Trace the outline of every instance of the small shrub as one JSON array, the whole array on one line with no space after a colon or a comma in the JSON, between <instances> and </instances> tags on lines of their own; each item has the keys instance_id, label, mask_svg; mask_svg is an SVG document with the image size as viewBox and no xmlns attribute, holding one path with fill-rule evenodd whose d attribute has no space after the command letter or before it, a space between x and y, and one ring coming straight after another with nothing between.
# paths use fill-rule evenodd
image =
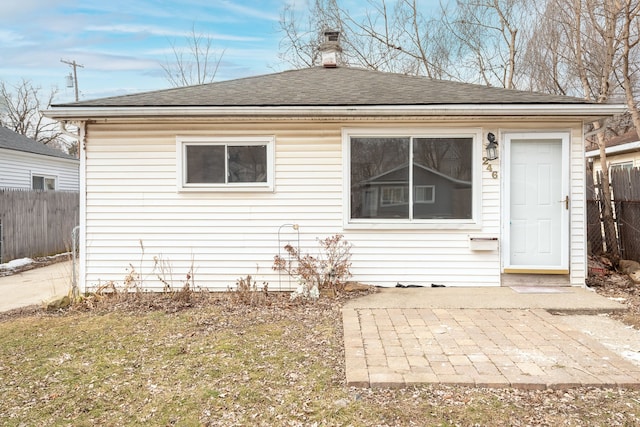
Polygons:
<instances>
[{"instance_id":1,"label":"small shrub","mask_svg":"<svg viewBox=\"0 0 640 427\"><path fill-rule=\"evenodd\" d=\"M265 281L260 289L254 279L252 279L251 275L247 275L246 278L239 278L236 282L236 286L235 290L229 288L229 294L233 303L254 306L267 305L268 301L268 285Z\"/></svg>"},{"instance_id":2,"label":"small shrub","mask_svg":"<svg viewBox=\"0 0 640 427\"><path fill-rule=\"evenodd\" d=\"M299 285L292 297L298 294L304 297L312 297L316 295L316 291L327 291L334 296L343 292L347 280L352 276L350 271L351 263L351 246L340 233L322 240L318 239L321 251L317 257L307 254L302 255L299 249L288 243L284 248L289 255L289 261L278 255L274 257L273 270L285 272L298 281Z\"/></svg>"},{"instance_id":3,"label":"small shrub","mask_svg":"<svg viewBox=\"0 0 640 427\"><path fill-rule=\"evenodd\" d=\"M180 289L175 289L172 285L174 281L173 278L173 269L169 260L162 258L162 256L153 256L154 263L153 272L155 273L156 277L163 285L163 293L171 295L173 298L183 302L189 302L195 290L195 281L194 277L195 273L193 256L191 261L191 265L187 273Z\"/></svg>"}]
</instances>

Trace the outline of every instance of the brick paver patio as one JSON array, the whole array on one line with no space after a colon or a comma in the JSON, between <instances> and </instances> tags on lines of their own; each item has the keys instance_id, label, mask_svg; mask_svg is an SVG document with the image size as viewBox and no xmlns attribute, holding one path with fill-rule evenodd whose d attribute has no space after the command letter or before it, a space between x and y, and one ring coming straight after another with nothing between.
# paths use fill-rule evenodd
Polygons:
<instances>
[{"instance_id":1,"label":"brick paver patio","mask_svg":"<svg viewBox=\"0 0 640 427\"><path fill-rule=\"evenodd\" d=\"M531 389L564 388L583 386L640 388L640 367L624 359L588 336L571 328L543 309L462 309L440 308L344 308L343 313L347 385L363 387L400 387L418 384L439 383L486 387L511 387Z\"/></svg>"}]
</instances>

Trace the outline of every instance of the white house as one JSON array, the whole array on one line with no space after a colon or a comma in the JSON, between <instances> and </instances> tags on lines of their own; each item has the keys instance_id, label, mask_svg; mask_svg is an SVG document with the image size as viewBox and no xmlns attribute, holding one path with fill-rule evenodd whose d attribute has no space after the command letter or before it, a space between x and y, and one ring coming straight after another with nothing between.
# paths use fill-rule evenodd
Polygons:
<instances>
[{"instance_id":1,"label":"white house","mask_svg":"<svg viewBox=\"0 0 640 427\"><path fill-rule=\"evenodd\" d=\"M248 273L274 290L291 284L272 270L273 258L287 242L300 243L302 252L316 253L317 239L342 233L351 244L353 280L386 287L404 284L460 286L501 286L525 276L531 280L581 286L585 283L586 268L584 124L625 111L623 106L594 104L579 99L334 66L297 70L241 79L53 106L45 115L78 125L81 131L81 283L85 290L110 280L121 284L133 265L149 288L163 288L153 271L154 259L167 261L177 285L194 265L196 285L223 291ZM498 158L486 159L490 135L497 138Z\"/></svg>"},{"instance_id":2,"label":"white house","mask_svg":"<svg viewBox=\"0 0 640 427\"><path fill-rule=\"evenodd\" d=\"M612 138L607 142L605 150L606 156L610 171L621 169L631 169L635 167L640 167L640 140L636 130L632 130L617 137ZM600 157L600 150L593 146L588 148L585 155L588 161L594 174L602 171L602 167Z\"/></svg>"},{"instance_id":3,"label":"white house","mask_svg":"<svg viewBox=\"0 0 640 427\"><path fill-rule=\"evenodd\" d=\"M0 125L0 188L45 190L79 191L79 160L58 149L54 149L8 129Z\"/></svg>"}]
</instances>

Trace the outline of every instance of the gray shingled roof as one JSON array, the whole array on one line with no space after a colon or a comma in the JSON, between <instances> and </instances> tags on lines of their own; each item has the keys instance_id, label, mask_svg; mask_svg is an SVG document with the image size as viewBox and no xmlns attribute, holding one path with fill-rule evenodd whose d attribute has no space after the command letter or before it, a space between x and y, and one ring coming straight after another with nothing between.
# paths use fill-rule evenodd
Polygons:
<instances>
[{"instance_id":1,"label":"gray shingled roof","mask_svg":"<svg viewBox=\"0 0 640 427\"><path fill-rule=\"evenodd\" d=\"M200 85L84 101L75 103L54 105L54 107L255 107L276 106L280 107L319 106L438 105L455 104L588 104L584 99L551 95L418 77L345 67L333 68L316 67Z\"/></svg>"},{"instance_id":2,"label":"gray shingled roof","mask_svg":"<svg viewBox=\"0 0 640 427\"><path fill-rule=\"evenodd\" d=\"M77 160L72 156L60 150L50 147L17 133L2 126L0 126L0 149L5 149L55 157Z\"/></svg>"}]
</instances>

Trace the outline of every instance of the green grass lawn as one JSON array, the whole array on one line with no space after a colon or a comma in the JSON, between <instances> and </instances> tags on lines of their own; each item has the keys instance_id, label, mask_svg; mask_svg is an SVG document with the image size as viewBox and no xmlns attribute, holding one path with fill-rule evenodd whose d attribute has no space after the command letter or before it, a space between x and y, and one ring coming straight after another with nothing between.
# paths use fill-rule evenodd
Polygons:
<instances>
[{"instance_id":1,"label":"green grass lawn","mask_svg":"<svg viewBox=\"0 0 640 427\"><path fill-rule=\"evenodd\" d=\"M600 425L640 425L640 392L619 390L532 391L471 389L439 386L429 386L398 390L349 389L345 385L340 311L337 304L266 308L232 307L220 304L203 304L177 313L149 310L71 311L62 315L34 315L8 318L0 322L0 425L17 426L173 425L186 426L215 425L316 425L320 426L421 425Z\"/></svg>"}]
</instances>

